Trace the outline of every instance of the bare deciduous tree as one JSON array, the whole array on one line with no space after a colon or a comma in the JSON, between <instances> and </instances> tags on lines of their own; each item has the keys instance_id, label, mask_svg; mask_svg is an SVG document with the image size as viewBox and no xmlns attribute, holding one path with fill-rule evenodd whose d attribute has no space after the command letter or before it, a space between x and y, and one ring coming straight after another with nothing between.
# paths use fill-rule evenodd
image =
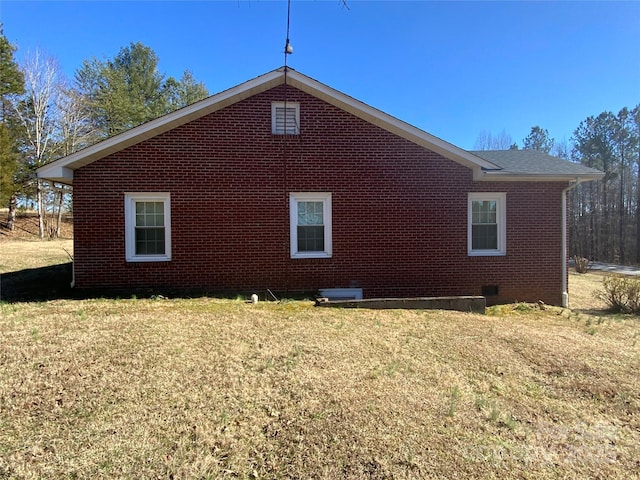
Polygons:
<instances>
[{"instance_id":1,"label":"bare deciduous tree","mask_svg":"<svg viewBox=\"0 0 640 480\"><path fill-rule=\"evenodd\" d=\"M490 131L482 130L478 136L474 145L474 150L503 150L517 148L510 134L503 130L498 134L492 134Z\"/></svg>"},{"instance_id":2,"label":"bare deciduous tree","mask_svg":"<svg viewBox=\"0 0 640 480\"><path fill-rule=\"evenodd\" d=\"M25 130L27 143L24 147L24 169L30 173L29 182L35 188L35 192L40 238L45 236L44 220L44 195L42 183L35 176L35 169L46 163L54 155L56 119L56 98L60 90L61 70L56 60L39 50L27 53L21 67L25 84L25 95L16 106L16 110Z\"/></svg>"}]
</instances>

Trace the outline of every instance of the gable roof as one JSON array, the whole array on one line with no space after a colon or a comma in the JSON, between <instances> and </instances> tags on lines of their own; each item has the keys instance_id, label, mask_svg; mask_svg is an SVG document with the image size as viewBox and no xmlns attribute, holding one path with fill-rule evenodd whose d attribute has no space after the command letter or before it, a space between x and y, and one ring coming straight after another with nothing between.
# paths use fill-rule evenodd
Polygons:
<instances>
[{"instance_id":1,"label":"gable roof","mask_svg":"<svg viewBox=\"0 0 640 480\"><path fill-rule=\"evenodd\" d=\"M605 175L598 170L553 156L541 151L531 150L487 150L469 152L494 164L500 168L486 173L491 180L508 180L528 178L532 180L538 179L549 180L570 180L578 178L585 180L591 180L601 178Z\"/></svg>"},{"instance_id":2,"label":"gable roof","mask_svg":"<svg viewBox=\"0 0 640 480\"><path fill-rule=\"evenodd\" d=\"M496 163L481 152L469 152L370 106L298 72L286 66L272 71L188 106L138 126L41 167L37 171L38 177L66 184L73 185L73 171L102 158L214 112L245 99L285 83L350 113L362 119L471 169L476 180L493 180L497 179L522 180L556 180L561 179L543 173L532 175L521 169L514 169L507 175L498 175L507 172L506 168ZM562 181L567 178L574 179L575 175L561 177Z\"/></svg>"}]
</instances>

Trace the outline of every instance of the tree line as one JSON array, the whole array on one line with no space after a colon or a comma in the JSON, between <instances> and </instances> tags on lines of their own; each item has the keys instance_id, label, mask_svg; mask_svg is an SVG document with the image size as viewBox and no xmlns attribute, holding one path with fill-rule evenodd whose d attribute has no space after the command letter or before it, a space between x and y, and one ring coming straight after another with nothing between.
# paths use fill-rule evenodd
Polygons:
<instances>
[{"instance_id":1,"label":"tree line","mask_svg":"<svg viewBox=\"0 0 640 480\"><path fill-rule=\"evenodd\" d=\"M167 77L158 70L158 57L152 49L140 43L133 43L123 48L111 59L100 60L96 58L84 60L72 79L66 78L55 58L39 50L27 53L20 65L15 58L16 48L8 41L0 26L0 205L8 207L7 228L13 231L16 211L19 206L32 207L37 211L40 238L59 236L62 212L71 209L70 190L66 185L41 181L35 176L36 169L54 160L153 119L207 97L209 93L203 83L197 81L189 70L185 70L181 78Z\"/></svg>"},{"instance_id":2,"label":"tree line","mask_svg":"<svg viewBox=\"0 0 640 480\"><path fill-rule=\"evenodd\" d=\"M111 59L101 60L94 58L84 60L71 80L65 78L55 58L38 51L27 54L20 66L14 59L16 48L7 41L0 26L0 151L2 162L0 181L0 205L10 207L6 225L12 230L17 205L33 205L38 211L40 237L59 235L60 216L65 208L70 208L70 191L65 185L42 182L35 177L35 170L48 162L209 96L206 87L195 79L189 70L185 70L181 78L167 77L158 70L158 57L152 49L140 43L133 43L123 48ZM608 111L581 121L569 142L554 140L546 129L536 125L522 142L522 148L538 150L603 171L605 175L601 180L580 184L570 192L569 207L570 254L595 260L640 265L640 104L632 108L624 108L616 114ZM496 135L484 131L479 134L474 148L479 150L520 148L504 130Z\"/></svg>"},{"instance_id":3,"label":"tree line","mask_svg":"<svg viewBox=\"0 0 640 480\"><path fill-rule=\"evenodd\" d=\"M546 129L535 125L522 143L522 148L537 150L600 170L605 174L601 180L582 183L569 192L569 236L570 254L591 260L624 264L640 264L640 104L633 108L623 107L617 114L607 111L583 120L574 131L569 143L555 141ZM503 149L519 149L518 145L505 130L496 135L483 131L477 138L475 146L476 150Z\"/></svg>"},{"instance_id":4,"label":"tree line","mask_svg":"<svg viewBox=\"0 0 640 480\"><path fill-rule=\"evenodd\" d=\"M624 108L617 113L605 112L582 121L574 133L573 140L572 159L590 167L596 168L604 172L604 177L600 180L579 185L571 194L570 241L576 255L595 260L625 264L640 264L640 104L632 109Z\"/></svg>"}]
</instances>

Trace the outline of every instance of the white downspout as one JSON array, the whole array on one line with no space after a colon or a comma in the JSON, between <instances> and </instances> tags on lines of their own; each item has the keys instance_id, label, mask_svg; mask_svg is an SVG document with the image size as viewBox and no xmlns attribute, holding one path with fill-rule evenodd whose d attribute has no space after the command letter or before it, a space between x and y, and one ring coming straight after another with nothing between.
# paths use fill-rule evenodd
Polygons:
<instances>
[{"instance_id":1,"label":"white downspout","mask_svg":"<svg viewBox=\"0 0 640 480\"><path fill-rule=\"evenodd\" d=\"M578 186L582 181L582 179L578 177L575 182L562 191L562 205L561 209L562 225L562 269L562 308L568 308L569 304L568 286L567 277L567 264L568 266L567 250L567 193L574 188Z\"/></svg>"}]
</instances>

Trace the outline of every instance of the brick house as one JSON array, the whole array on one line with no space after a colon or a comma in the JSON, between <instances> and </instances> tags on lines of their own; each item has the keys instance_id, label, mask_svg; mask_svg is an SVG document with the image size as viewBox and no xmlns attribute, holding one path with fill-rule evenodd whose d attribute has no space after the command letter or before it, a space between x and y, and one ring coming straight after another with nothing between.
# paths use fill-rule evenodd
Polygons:
<instances>
[{"instance_id":1,"label":"brick house","mask_svg":"<svg viewBox=\"0 0 640 480\"><path fill-rule=\"evenodd\" d=\"M566 303L566 191L578 183L602 177L598 171L532 151L466 151L373 108L293 70L280 68L182 109L132 129L38 169L39 178L73 185L74 231L74 284L77 289L162 291L187 290L210 292L232 291L296 293L329 288L344 288L368 298L388 296L486 295L488 303L541 300L550 304Z\"/></svg>"}]
</instances>

